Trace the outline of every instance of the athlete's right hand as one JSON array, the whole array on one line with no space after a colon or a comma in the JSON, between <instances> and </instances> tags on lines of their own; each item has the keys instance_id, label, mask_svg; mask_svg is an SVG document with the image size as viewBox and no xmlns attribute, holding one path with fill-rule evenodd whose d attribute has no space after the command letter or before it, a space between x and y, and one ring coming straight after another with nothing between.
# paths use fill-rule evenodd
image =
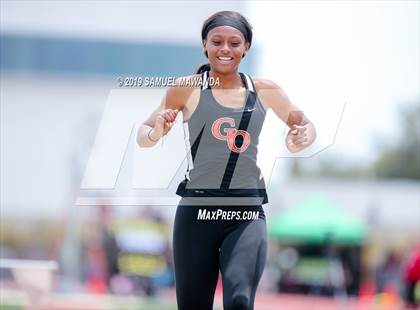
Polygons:
<instances>
[{"instance_id":1,"label":"athlete's right hand","mask_svg":"<svg viewBox=\"0 0 420 310\"><path fill-rule=\"evenodd\" d=\"M151 137L156 140L159 139L168 133L172 127L175 122L177 115L179 111L177 110L169 109L165 109L158 113L158 114L155 121L154 127L150 134Z\"/></svg>"}]
</instances>

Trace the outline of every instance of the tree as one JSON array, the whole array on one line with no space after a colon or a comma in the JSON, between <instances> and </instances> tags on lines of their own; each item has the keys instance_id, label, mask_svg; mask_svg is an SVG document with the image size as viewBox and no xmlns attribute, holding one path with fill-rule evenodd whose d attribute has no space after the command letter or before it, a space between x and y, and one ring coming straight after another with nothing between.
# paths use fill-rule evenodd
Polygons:
<instances>
[{"instance_id":1,"label":"tree","mask_svg":"<svg viewBox=\"0 0 420 310\"><path fill-rule=\"evenodd\" d=\"M374 166L377 177L388 178L406 178L420 180L420 103L418 102L411 105L406 105L399 109L401 121L401 130L400 137L394 145L390 145L383 149Z\"/></svg>"}]
</instances>

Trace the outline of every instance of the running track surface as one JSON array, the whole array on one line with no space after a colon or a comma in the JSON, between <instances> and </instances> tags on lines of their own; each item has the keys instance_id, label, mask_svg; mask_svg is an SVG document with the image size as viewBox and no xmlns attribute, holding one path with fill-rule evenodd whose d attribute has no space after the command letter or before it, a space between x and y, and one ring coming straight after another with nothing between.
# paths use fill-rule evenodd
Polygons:
<instances>
[{"instance_id":1,"label":"running track surface","mask_svg":"<svg viewBox=\"0 0 420 310\"><path fill-rule=\"evenodd\" d=\"M130 296L126 296L83 294L54 294L52 295L48 306L36 309L61 310L121 310L125 309L150 310L176 310L175 291L172 289L158 297L149 299ZM267 293L257 293L254 310L325 310L384 310L405 309L402 305L395 302L384 304L375 303L371 301L363 301L356 299L349 299L345 301L334 300L333 298L300 295ZM222 310L222 296L219 292L215 297L214 310ZM14 292L15 295L22 295L22 292ZM13 291L6 295L13 295ZM0 307L3 309L8 309L8 307ZM20 309L12 307L11 309Z\"/></svg>"}]
</instances>

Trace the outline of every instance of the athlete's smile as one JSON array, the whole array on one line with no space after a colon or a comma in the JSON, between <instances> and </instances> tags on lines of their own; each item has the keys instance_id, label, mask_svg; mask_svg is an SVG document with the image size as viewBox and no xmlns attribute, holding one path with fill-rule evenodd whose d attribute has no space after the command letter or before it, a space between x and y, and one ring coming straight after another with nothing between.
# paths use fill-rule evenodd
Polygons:
<instances>
[{"instance_id":1,"label":"athlete's smile","mask_svg":"<svg viewBox=\"0 0 420 310\"><path fill-rule=\"evenodd\" d=\"M233 57L220 56L216 57L220 60L225 60L223 61L228 60L233 60Z\"/></svg>"},{"instance_id":2,"label":"athlete's smile","mask_svg":"<svg viewBox=\"0 0 420 310\"><path fill-rule=\"evenodd\" d=\"M218 56L217 59L220 62L218 63L224 64L228 64L232 63L234 58L233 57L223 56Z\"/></svg>"}]
</instances>

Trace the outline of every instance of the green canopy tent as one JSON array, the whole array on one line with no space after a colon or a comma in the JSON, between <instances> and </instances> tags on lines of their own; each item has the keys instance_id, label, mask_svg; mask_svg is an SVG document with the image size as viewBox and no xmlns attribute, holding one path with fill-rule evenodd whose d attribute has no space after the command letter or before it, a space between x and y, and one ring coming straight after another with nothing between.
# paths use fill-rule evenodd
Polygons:
<instances>
[{"instance_id":1,"label":"green canopy tent","mask_svg":"<svg viewBox=\"0 0 420 310\"><path fill-rule=\"evenodd\" d=\"M308 196L302 203L288 208L276 216L272 220L268 222L268 231L269 235L280 240L307 243L323 243L328 240L336 244L357 245L363 242L367 233L367 229L363 223L335 205L325 197L321 195Z\"/></svg>"}]
</instances>

